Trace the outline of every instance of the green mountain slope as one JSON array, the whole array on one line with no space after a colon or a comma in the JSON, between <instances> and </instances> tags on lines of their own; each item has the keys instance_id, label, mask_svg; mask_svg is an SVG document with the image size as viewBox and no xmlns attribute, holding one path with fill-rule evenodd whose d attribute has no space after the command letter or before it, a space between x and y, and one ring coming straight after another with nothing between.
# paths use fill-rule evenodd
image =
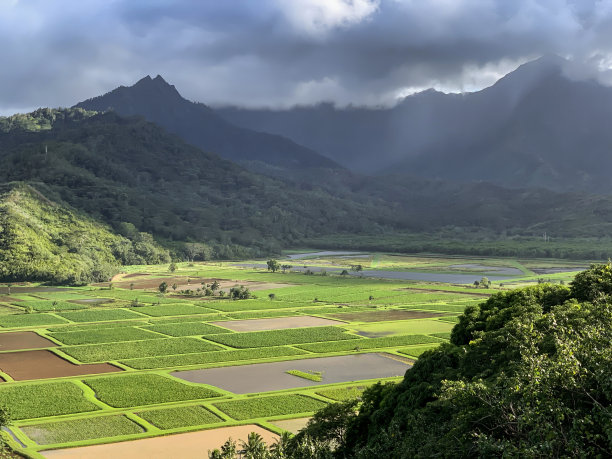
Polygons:
<instances>
[{"instance_id":1,"label":"green mountain slope","mask_svg":"<svg viewBox=\"0 0 612 459\"><path fill-rule=\"evenodd\" d=\"M169 260L168 252L154 244L149 235L140 235L133 241L115 234L107 227L85 216L50 201L34 188L24 183L13 183L0 186L0 281L38 280L64 284L81 284L89 282L106 280L116 272L120 264L137 263L157 263Z\"/></svg>"}]
</instances>

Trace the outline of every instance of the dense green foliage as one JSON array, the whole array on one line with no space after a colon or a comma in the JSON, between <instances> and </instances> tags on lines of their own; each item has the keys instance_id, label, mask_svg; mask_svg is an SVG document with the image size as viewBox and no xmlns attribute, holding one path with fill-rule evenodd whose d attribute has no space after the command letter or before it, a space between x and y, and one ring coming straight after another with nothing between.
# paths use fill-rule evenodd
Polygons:
<instances>
[{"instance_id":1,"label":"dense green foliage","mask_svg":"<svg viewBox=\"0 0 612 459\"><path fill-rule=\"evenodd\" d=\"M468 307L453 331L450 343L422 354L400 384L383 386L378 384L364 392L359 413L347 412L338 424L344 429L342 437L330 438L321 428L330 418L312 422L301 437L310 435L310 441L321 444L326 455L312 457L390 457L609 457L612 453L612 387L609 382L612 368L612 265L594 266L578 276L570 288L545 284L496 294L480 305ZM299 457L297 445L293 457Z\"/></svg>"},{"instance_id":2,"label":"dense green foliage","mask_svg":"<svg viewBox=\"0 0 612 459\"><path fill-rule=\"evenodd\" d=\"M220 394L205 387L185 384L176 379L154 374L133 374L127 375L92 378L83 381L96 392L96 397L108 405L115 407L127 407L176 401L211 398L219 396Z\"/></svg>"},{"instance_id":3,"label":"dense green foliage","mask_svg":"<svg viewBox=\"0 0 612 459\"><path fill-rule=\"evenodd\" d=\"M57 284L84 284L88 282L106 280L117 271L120 264L131 263L155 263L169 259L167 252L157 247L148 235L138 234L133 241L113 233L104 225L50 201L29 185L13 184L0 187L0 281L21 281L28 280L51 281Z\"/></svg>"},{"instance_id":4,"label":"dense green foliage","mask_svg":"<svg viewBox=\"0 0 612 459\"><path fill-rule=\"evenodd\" d=\"M99 410L100 408L85 398L82 389L70 382L54 382L52 383L24 384L7 387L0 387L0 399L2 403L9 407L11 419L15 420L59 415Z\"/></svg>"},{"instance_id":5,"label":"dense green foliage","mask_svg":"<svg viewBox=\"0 0 612 459\"><path fill-rule=\"evenodd\" d=\"M163 339L163 336L148 331L133 327L117 327L113 328L94 330L58 332L49 335L62 343L69 345L105 343L153 339Z\"/></svg>"},{"instance_id":6,"label":"dense green foliage","mask_svg":"<svg viewBox=\"0 0 612 459\"><path fill-rule=\"evenodd\" d=\"M230 333L231 331L223 328L208 324L199 322L192 322L188 323L166 324L146 327L145 329L175 337L188 336L205 335L209 334Z\"/></svg>"}]
</instances>

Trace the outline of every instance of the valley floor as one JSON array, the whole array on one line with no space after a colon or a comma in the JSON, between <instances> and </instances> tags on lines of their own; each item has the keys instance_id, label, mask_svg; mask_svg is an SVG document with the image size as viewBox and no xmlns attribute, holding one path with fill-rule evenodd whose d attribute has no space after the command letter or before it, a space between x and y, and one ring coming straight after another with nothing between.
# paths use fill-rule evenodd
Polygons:
<instances>
[{"instance_id":1,"label":"valley floor","mask_svg":"<svg viewBox=\"0 0 612 459\"><path fill-rule=\"evenodd\" d=\"M31 285L0 286L0 403L9 408L12 420L5 435L14 449L30 457L145 457L148 451L155 451L155 457L202 457L208 449L218 448L227 438L242 439L255 429L270 443L284 430L297 431L314 412L327 404L356 397L371 383L398 381L420 354L448 340L452 329L465 307L482 301L497 291L535 282L569 282L588 262L399 255L359 253L313 252L278 260L286 272L268 272L263 261L247 260L241 263L180 263L172 273L167 265L128 267L110 283L71 288L54 288ZM226 297L232 287L241 285L250 288L256 298L233 300ZM211 296L203 293L216 282L220 285ZM158 288L164 281L169 288L163 295ZM486 289L484 276L493 281Z\"/></svg>"}]
</instances>

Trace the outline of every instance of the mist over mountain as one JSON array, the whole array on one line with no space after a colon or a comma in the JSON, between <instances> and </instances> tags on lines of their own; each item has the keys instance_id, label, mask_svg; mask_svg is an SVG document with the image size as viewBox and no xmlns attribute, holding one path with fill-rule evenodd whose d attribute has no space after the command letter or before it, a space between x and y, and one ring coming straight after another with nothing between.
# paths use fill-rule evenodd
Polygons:
<instances>
[{"instance_id":1,"label":"mist over mountain","mask_svg":"<svg viewBox=\"0 0 612 459\"><path fill-rule=\"evenodd\" d=\"M178 135L187 142L206 151L214 152L222 157L244 165L250 169L268 173L272 175L282 175L288 173L297 176L311 170L343 170L336 162L290 140L277 135L259 132L236 126L217 115L214 110L204 104L191 102L183 98L174 86L167 83L160 75L152 79L149 75L130 87L121 86L104 95L81 102L76 107L98 111L114 110L121 115L139 115L150 121L158 124L170 132Z\"/></svg>"},{"instance_id":2,"label":"mist over mountain","mask_svg":"<svg viewBox=\"0 0 612 459\"><path fill-rule=\"evenodd\" d=\"M392 108L373 108L359 107L337 108L329 104L283 110L253 110L234 107L219 107L216 112L237 125L288 137L329 157L354 171L369 174L401 173L421 177L470 181L487 181L509 187L544 187L556 190L578 190L603 193L612 192L612 186L608 178L612 172L612 131L609 126L612 115L612 89L593 81L576 81L567 77L564 71L567 61L557 56L546 56L521 66L490 87L474 93L446 94L430 90L407 97Z\"/></svg>"}]
</instances>

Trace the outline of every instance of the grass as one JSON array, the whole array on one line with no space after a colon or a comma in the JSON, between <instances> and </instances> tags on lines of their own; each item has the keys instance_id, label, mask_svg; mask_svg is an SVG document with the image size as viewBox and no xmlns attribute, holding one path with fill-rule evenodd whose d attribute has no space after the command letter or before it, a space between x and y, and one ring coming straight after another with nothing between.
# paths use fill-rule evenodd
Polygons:
<instances>
[{"instance_id":1,"label":"grass","mask_svg":"<svg viewBox=\"0 0 612 459\"><path fill-rule=\"evenodd\" d=\"M322 376L321 372L306 372L299 370L289 370L285 373L292 375L305 379L318 382L322 381Z\"/></svg>"},{"instance_id":2,"label":"grass","mask_svg":"<svg viewBox=\"0 0 612 459\"><path fill-rule=\"evenodd\" d=\"M293 394L289 395L281 395L261 397L248 398L217 403L213 405L234 419L241 421L242 420L283 415L314 412L326 406L326 403L300 394Z\"/></svg>"},{"instance_id":3,"label":"grass","mask_svg":"<svg viewBox=\"0 0 612 459\"><path fill-rule=\"evenodd\" d=\"M401 336L395 336L379 338L368 338L357 341L342 341L330 342L314 343L298 345L299 348L312 352L321 353L334 352L380 348L386 348L418 344L437 343L441 342L439 339L425 335L405 335Z\"/></svg>"},{"instance_id":4,"label":"grass","mask_svg":"<svg viewBox=\"0 0 612 459\"><path fill-rule=\"evenodd\" d=\"M32 425L21 427L21 430L33 440L40 445L45 445L80 441L101 438L113 437L123 435L135 434L143 432L143 428L126 417L119 415L113 416L102 416Z\"/></svg>"},{"instance_id":5,"label":"grass","mask_svg":"<svg viewBox=\"0 0 612 459\"><path fill-rule=\"evenodd\" d=\"M276 346L290 344L311 343L325 341L352 340L360 339L358 337L347 333L343 330L335 327L310 327L306 328L236 333L208 336L207 339L236 348L251 348Z\"/></svg>"},{"instance_id":6,"label":"grass","mask_svg":"<svg viewBox=\"0 0 612 459\"><path fill-rule=\"evenodd\" d=\"M182 383L175 379L155 374L133 374L125 375L91 378L83 381L94 390L98 399L113 407L128 407L179 401L205 399L219 396L220 394L208 388Z\"/></svg>"},{"instance_id":7,"label":"grass","mask_svg":"<svg viewBox=\"0 0 612 459\"><path fill-rule=\"evenodd\" d=\"M70 382L54 382L11 386L3 384L0 388L0 402L10 409L10 419L17 420L53 416L93 411L101 409L99 407L85 398L82 389Z\"/></svg>"},{"instance_id":8,"label":"grass","mask_svg":"<svg viewBox=\"0 0 612 459\"><path fill-rule=\"evenodd\" d=\"M261 299L237 300L234 301L230 300L211 302L207 303L207 307L224 312L237 312L279 309L305 307L312 305L312 297L309 302L281 301L277 300L273 301ZM284 289L275 290L276 293ZM257 292L257 294L264 294L260 292Z\"/></svg>"},{"instance_id":9,"label":"grass","mask_svg":"<svg viewBox=\"0 0 612 459\"><path fill-rule=\"evenodd\" d=\"M428 334L450 332L454 325L450 323L445 322L434 319L413 319L409 320L386 322L380 322L361 325L351 325L350 328L354 329L357 333L378 334L400 335L411 334Z\"/></svg>"},{"instance_id":10,"label":"grass","mask_svg":"<svg viewBox=\"0 0 612 459\"><path fill-rule=\"evenodd\" d=\"M360 397L363 392L366 388L366 386L353 386L351 387L332 388L326 389L322 389L315 392L319 395L339 402L350 400Z\"/></svg>"},{"instance_id":11,"label":"grass","mask_svg":"<svg viewBox=\"0 0 612 459\"><path fill-rule=\"evenodd\" d=\"M145 329L175 337L190 336L205 335L210 334L231 333L231 330L200 322L186 322L188 323L164 324L145 327Z\"/></svg>"},{"instance_id":12,"label":"grass","mask_svg":"<svg viewBox=\"0 0 612 459\"><path fill-rule=\"evenodd\" d=\"M59 315L73 322L87 322L110 321L130 319L141 319L144 317L129 310L116 308L118 309L92 309L79 311L58 313Z\"/></svg>"},{"instance_id":13,"label":"grass","mask_svg":"<svg viewBox=\"0 0 612 459\"><path fill-rule=\"evenodd\" d=\"M140 417L159 428L164 430L185 427L212 424L225 421L202 406L197 405L195 406L187 406L172 408L166 408L144 411L135 413Z\"/></svg>"},{"instance_id":14,"label":"grass","mask_svg":"<svg viewBox=\"0 0 612 459\"><path fill-rule=\"evenodd\" d=\"M41 313L37 314L21 314L1 316L0 319L0 326L6 328L29 327L60 324L68 322L67 321L59 317L50 314Z\"/></svg>"},{"instance_id":15,"label":"grass","mask_svg":"<svg viewBox=\"0 0 612 459\"><path fill-rule=\"evenodd\" d=\"M51 311L74 310L85 309L88 307L86 305L71 303L65 301L55 300L30 300L17 303L15 304L25 309L29 307L39 312Z\"/></svg>"},{"instance_id":16,"label":"grass","mask_svg":"<svg viewBox=\"0 0 612 459\"><path fill-rule=\"evenodd\" d=\"M282 346L276 347L250 349L228 350L216 351L203 353L165 356L127 360L123 360L120 362L134 369L153 369L215 363L245 360L253 360L285 356L304 355L306 351L289 347Z\"/></svg>"},{"instance_id":17,"label":"grass","mask_svg":"<svg viewBox=\"0 0 612 459\"><path fill-rule=\"evenodd\" d=\"M105 343L131 341L151 339L163 339L164 337L148 331L132 327L117 327L97 330L93 329L80 331L71 331L51 333L50 336L67 345L74 345L100 343Z\"/></svg>"},{"instance_id":18,"label":"grass","mask_svg":"<svg viewBox=\"0 0 612 459\"><path fill-rule=\"evenodd\" d=\"M153 317L157 317L181 315L206 314L214 311L210 309L189 304L173 304L150 306L143 306L136 309L139 312Z\"/></svg>"},{"instance_id":19,"label":"grass","mask_svg":"<svg viewBox=\"0 0 612 459\"><path fill-rule=\"evenodd\" d=\"M154 340L86 345L62 347L61 350L67 354L84 363L101 362L124 359L131 359L143 357L148 357L214 351L219 349L219 347L196 338L163 338Z\"/></svg>"}]
</instances>

